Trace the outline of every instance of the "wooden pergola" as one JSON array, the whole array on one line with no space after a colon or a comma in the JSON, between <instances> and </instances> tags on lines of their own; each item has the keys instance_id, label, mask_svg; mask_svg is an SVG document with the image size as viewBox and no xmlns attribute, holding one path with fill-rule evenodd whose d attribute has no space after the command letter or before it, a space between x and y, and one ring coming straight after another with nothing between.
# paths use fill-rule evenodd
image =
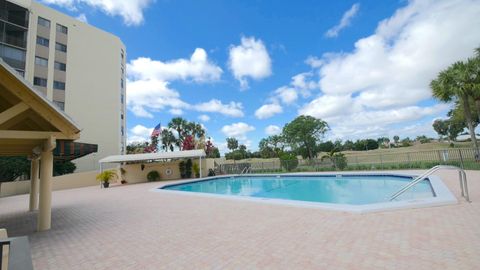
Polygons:
<instances>
[{"instance_id":1,"label":"wooden pergola","mask_svg":"<svg viewBox=\"0 0 480 270\"><path fill-rule=\"evenodd\" d=\"M38 205L38 216L37 229L41 231L51 229L51 199L54 150L58 140L72 141L78 139L80 135L80 129L69 116L62 111L15 71L0 59L0 156L28 156L31 160L31 175L30 202L29 206L31 211L36 210Z\"/></svg>"}]
</instances>

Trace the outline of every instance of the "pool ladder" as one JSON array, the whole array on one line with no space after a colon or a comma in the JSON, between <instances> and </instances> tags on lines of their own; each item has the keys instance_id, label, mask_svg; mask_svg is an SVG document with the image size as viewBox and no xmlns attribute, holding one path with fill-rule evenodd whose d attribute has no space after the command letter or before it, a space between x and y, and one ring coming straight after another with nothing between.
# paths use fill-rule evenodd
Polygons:
<instances>
[{"instance_id":1,"label":"pool ladder","mask_svg":"<svg viewBox=\"0 0 480 270\"><path fill-rule=\"evenodd\" d=\"M414 179L409 183L391 196L389 200L391 201L395 199L408 190L420 182L424 180L435 172L442 169L451 170L457 170L459 173L459 178L462 198L463 196L467 202L471 202L469 198L469 194L468 190L467 179L465 171L461 168L455 166L445 165L438 165L433 167Z\"/></svg>"}]
</instances>

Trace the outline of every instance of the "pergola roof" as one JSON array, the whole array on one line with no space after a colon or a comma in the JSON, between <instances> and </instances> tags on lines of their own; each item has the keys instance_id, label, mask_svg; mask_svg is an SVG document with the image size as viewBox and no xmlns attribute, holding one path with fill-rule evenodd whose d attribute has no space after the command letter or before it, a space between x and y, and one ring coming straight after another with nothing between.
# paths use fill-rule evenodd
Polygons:
<instances>
[{"instance_id":1,"label":"pergola roof","mask_svg":"<svg viewBox=\"0 0 480 270\"><path fill-rule=\"evenodd\" d=\"M115 155L109 156L99 160L99 163L121 163L126 162L145 161L149 161L167 159L197 158L206 156L205 150L188 150L186 151L167 152L153 153L134 154L120 155Z\"/></svg>"},{"instance_id":2,"label":"pergola roof","mask_svg":"<svg viewBox=\"0 0 480 270\"><path fill-rule=\"evenodd\" d=\"M75 140L79 138L80 134L80 128L66 113L61 110L21 76L0 58L0 156L20 156L31 155L34 148L40 146L47 140Z\"/></svg>"}]
</instances>

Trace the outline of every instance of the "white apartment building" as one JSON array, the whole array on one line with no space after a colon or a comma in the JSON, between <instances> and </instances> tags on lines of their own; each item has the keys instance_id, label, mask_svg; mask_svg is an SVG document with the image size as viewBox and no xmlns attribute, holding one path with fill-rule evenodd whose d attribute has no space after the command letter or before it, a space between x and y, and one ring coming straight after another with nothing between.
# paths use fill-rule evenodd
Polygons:
<instances>
[{"instance_id":1,"label":"white apartment building","mask_svg":"<svg viewBox=\"0 0 480 270\"><path fill-rule=\"evenodd\" d=\"M125 100L126 87L125 72L126 52L124 44L118 37L31 0L0 0L0 57L20 73L49 99L73 118L76 123L82 128L80 142L98 144L98 152L75 160L78 172L98 169L98 159L111 155L124 154L126 145L126 111Z\"/></svg>"}]
</instances>

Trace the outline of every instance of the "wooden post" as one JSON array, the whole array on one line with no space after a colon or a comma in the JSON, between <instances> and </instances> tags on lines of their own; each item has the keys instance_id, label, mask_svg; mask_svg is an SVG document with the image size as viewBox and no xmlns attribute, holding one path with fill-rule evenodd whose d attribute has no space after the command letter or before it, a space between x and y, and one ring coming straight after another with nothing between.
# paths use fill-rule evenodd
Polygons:
<instances>
[{"instance_id":1,"label":"wooden post","mask_svg":"<svg viewBox=\"0 0 480 270\"><path fill-rule=\"evenodd\" d=\"M39 172L39 158L33 158L31 161L31 174L30 179L31 183L30 188L29 209L29 211L33 211L38 209L38 202Z\"/></svg>"},{"instance_id":2,"label":"wooden post","mask_svg":"<svg viewBox=\"0 0 480 270\"><path fill-rule=\"evenodd\" d=\"M40 188L39 205L39 209L37 227L38 231L43 231L51 229L51 203L52 189L53 167L53 149L55 149L56 145L55 137L50 137L44 144L41 154Z\"/></svg>"}]
</instances>

